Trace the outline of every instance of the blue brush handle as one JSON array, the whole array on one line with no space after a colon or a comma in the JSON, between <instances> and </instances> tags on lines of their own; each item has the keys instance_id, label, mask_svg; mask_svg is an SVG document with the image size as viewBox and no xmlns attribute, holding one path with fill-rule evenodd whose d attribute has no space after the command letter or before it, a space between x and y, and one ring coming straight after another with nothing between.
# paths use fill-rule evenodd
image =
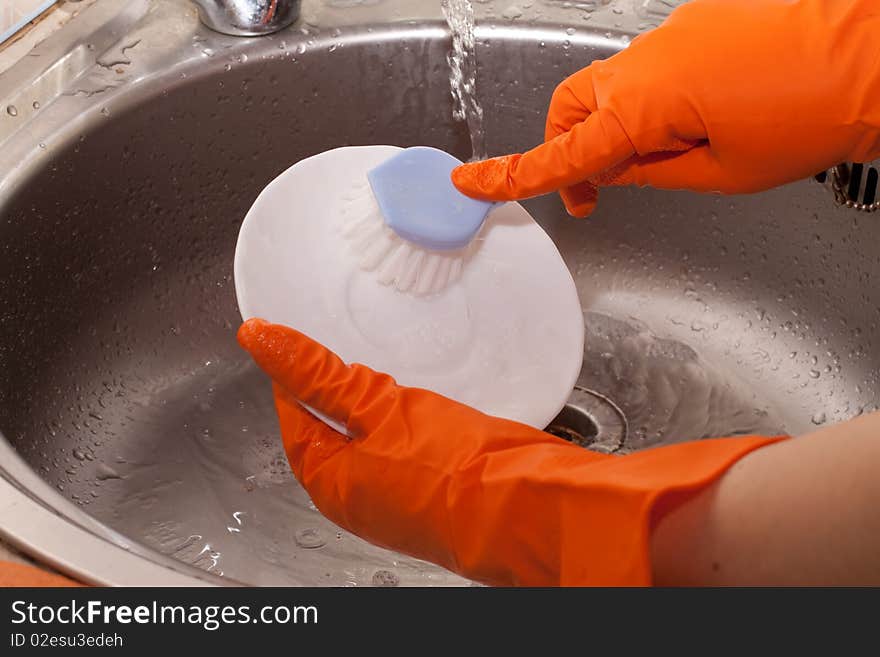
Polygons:
<instances>
[{"instance_id":1,"label":"blue brush handle","mask_svg":"<svg viewBox=\"0 0 880 657\"><path fill-rule=\"evenodd\" d=\"M438 149L427 147L412 147L403 150L369 172L367 177L386 224L401 237L423 248L433 250L457 250L469 244L477 234L490 211L499 204L472 199L460 193L451 182L451 171L463 163L452 155Z\"/></svg>"}]
</instances>

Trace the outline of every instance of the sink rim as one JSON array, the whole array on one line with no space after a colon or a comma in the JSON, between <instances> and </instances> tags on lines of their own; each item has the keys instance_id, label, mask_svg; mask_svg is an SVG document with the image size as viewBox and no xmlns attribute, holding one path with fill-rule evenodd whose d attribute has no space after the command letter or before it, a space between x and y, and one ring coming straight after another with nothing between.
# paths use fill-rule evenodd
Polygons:
<instances>
[{"instance_id":1,"label":"sink rim","mask_svg":"<svg viewBox=\"0 0 880 657\"><path fill-rule=\"evenodd\" d=\"M125 82L96 97L69 93L92 75L106 77L107 71L95 63L61 81L64 91L31 116L21 118L21 125L3 137L3 159L12 164L0 178L0 203L11 196L31 178L31 174L53 160L54 152L71 144L79 135L94 130L103 119L99 111L106 106L116 113L147 105L149 101L174 85L186 86L198 79L218 75L228 58L240 53L265 52L286 39L289 48L314 37L319 44L331 39L354 45L361 41L399 40L411 37L435 39L449 36L437 4L419 2L419 9L425 9L420 22L396 19L376 24L376 16L389 8L375 7L361 14L371 20L349 19L338 21L343 32L330 35L331 24L315 32L285 31L257 39L243 39L214 33L201 25L189 0L138 0L137 12L147 3L150 8L143 13L126 15L131 19L120 25L118 20L93 54L97 60L101 49L146 35L154 37L147 48L139 52ZM120 534L83 511L51 486L21 458L0 430L0 512L4 516L0 537L29 555L86 583L105 585L241 585L228 577L220 577L170 557ZM491 33L496 40L523 38L561 43L572 37L550 19L547 25L529 23L509 24ZM45 53L65 57L63 43L69 48L82 46L83 36L72 34L78 22L74 21L39 46ZM596 24L583 27L579 39L604 47L621 49L627 41L613 37L627 31L606 29ZM12 98L25 93L18 83L37 67L25 59L0 77L0 83L9 83ZM99 32L94 23L100 7L109 23L118 19L118 0L111 0L107 5L98 4L78 20ZM198 37L200 47L227 46L223 58L206 58L192 51L193 39ZM45 60L39 63L40 70L48 68ZM321 3L305 1L304 8ZM477 27L478 35L488 28ZM368 27L382 27L369 33Z\"/></svg>"}]
</instances>

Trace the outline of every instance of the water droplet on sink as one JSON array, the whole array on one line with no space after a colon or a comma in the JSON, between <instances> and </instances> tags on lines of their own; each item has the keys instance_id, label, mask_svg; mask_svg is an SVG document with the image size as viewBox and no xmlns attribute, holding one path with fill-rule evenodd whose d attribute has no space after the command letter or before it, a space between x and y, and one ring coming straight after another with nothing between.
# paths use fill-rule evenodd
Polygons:
<instances>
[{"instance_id":1,"label":"water droplet on sink","mask_svg":"<svg viewBox=\"0 0 880 657\"><path fill-rule=\"evenodd\" d=\"M812 423L816 425L820 425L826 422L826 412L820 412L813 415L811 419Z\"/></svg>"},{"instance_id":2,"label":"water droplet on sink","mask_svg":"<svg viewBox=\"0 0 880 657\"><path fill-rule=\"evenodd\" d=\"M390 570L377 570L372 577L372 585L378 587L395 587L399 585L400 581L398 576Z\"/></svg>"},{"instance_id":3,"label":"water droplet on sink","mask_svg":"<svg viewBox=\"0 0 880 657\"><path fill-rule=\"evenodd\" d=\"M98 481L102 481L110 479L120 479L123 477L117 471L104 463L100 463L96 469L96 478Z\"/></svg>"},{"instance_id":4,"label":"water droplet on sink","mask_svg":"<svg viewBox=\"0 0 880 657\"><path fill-rule=\"evenodd\" d=\"M297 531L294 538L297 545L302 548L311 549L319 548L325 545L326 541L320 531L315 528L308 528Z\"/></svg>"},{"instance_id":5,"label":"water droplet on sink","mask_svg":"<svg viewBox=\"0 0 880 657\"><path fill-rule=\"evenodd\" d=\"M11 116L15 118L18 114L18 111L15 105L14 105L9 104L6 108L7 113Z\"/></svg>"},{"instance_id":6,"label":"water droplet on sink","mask_svg":"<svg viewBox=\"0 0 880 657\"><path fill-rule=\"evenodd\" d=\"M810 370L810 374L809 372L810 377L814 379L818 379L820 376L820 372L816 370Z\"/></svg>"},{"instance_id":7,"label":"water droplet on sink","mask_svg":"<svg viewBox=\"0 0 880 657\"><path fill-rule=\"evenodd\" d=\"M75 448L72 452L75 458L76 458L81 461L85 460L87 458L86 457L85 453L81 450L77 448Z\"/></svg>"}]
</instances>

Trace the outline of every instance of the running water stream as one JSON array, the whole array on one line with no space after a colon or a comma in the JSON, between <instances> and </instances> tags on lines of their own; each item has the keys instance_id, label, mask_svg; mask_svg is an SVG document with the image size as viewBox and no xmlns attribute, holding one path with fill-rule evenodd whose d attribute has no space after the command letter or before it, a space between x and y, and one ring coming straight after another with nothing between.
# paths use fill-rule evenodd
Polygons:
<instances>
[{"instance_id":1,"label":"running water stream","mask_svg":"<svg viewBox=\"0 0 880 657\"><path fill-rule=\"evenodd\" d=\"M443 0L441 5L444 16L452 33L452 49L447 57L450 68L450 81L451 91L454 101L453 118L467 123L472 145L472 161L486 159L488 155L486 148L483 127L483 110L476 96L476 62L474 14L470 0Z\"/></svg>"}]
</instances>

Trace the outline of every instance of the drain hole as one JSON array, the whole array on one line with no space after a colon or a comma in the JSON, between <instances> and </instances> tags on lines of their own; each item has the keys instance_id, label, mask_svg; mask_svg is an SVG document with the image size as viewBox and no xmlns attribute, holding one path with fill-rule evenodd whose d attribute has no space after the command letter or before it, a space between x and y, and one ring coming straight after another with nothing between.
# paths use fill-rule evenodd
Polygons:
<instances>
[{"instance_id":1,"label":"drain hole","mask_svg":"<svg viewBox=\"0 0 880 657\"><path fill-rule=\"evenodd\" d=\"M583 447L591 445L599 435L599 428L593 418L581 409L568 403L546 429L548 433Z\"/></svg>"},{"instance_id":2,"label":"drain hole","mask_svg":"<svg viewBox=\"0 0 880 657\"><path fill-rule=\"evenodd\" d=\"M869 167L867 175L864 194L862 202L868 205L874 203L876 196L878 181L878 171L873 167Z\"/></svg>"},{"instance_id":3,"label":"drain hole","mask_svg":"<svg viewBox=\"0 0 880 657\"><path fill-rule=\"evenodd\" d=\"M607 397L595 391L579 386L575 386L566 405L545 429L549 433L579 446L602 453L616 453L623 449L627 434L627 421L620 408Z\"/></svg>"},{"instance_id":4,"label":"drain hole","mask_svg":"<svg viewBox=\"0 0 880 657\"><path fill-rule=\"evenodd\" d=\"M858 203L860 189L862 180L863 168L864 170L863 164L859 163L854 163L851 168L848 188L847 193L849 198Z\"/></svg>"},{"instance_id":5,"label":"drain hole","mask_svg":"<svg viewBox=\"0 0 880 657\"><path fill-rule=\"evenodd\" d=\"M843 162L822 173L816 175L815 179L821 183L831 182L830 187L838 204L864 211L875 212L880 204L877 200L880 175L876 166L868 164Z\"/></svg>"}]
</instances>

